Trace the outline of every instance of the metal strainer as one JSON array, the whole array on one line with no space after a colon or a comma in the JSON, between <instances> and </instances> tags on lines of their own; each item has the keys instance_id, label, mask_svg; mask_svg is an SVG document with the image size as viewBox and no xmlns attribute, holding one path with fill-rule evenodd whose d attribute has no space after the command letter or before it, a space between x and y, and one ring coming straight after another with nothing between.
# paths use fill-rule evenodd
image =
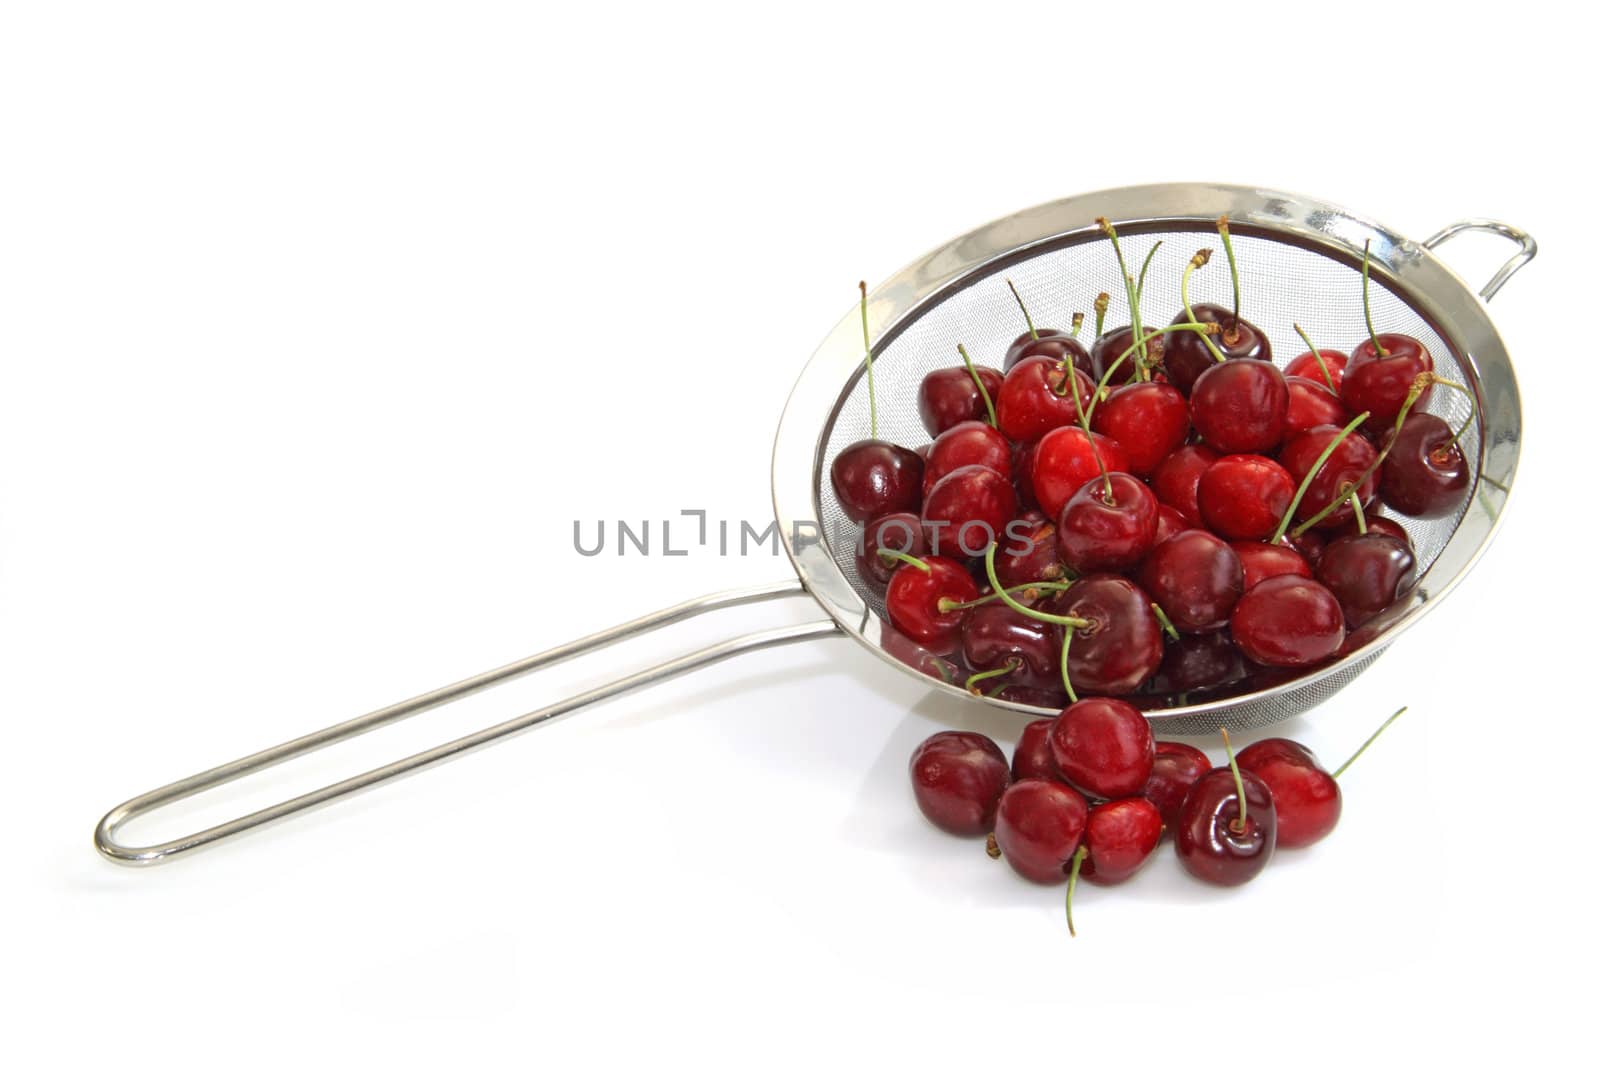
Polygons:
<instances>
[{"instance_id":1,"label":"metal strainer","mask_svg":"<svg viewBox=\"0 0 1600 1067\"><path fill-rule=\"evenodd\" d=\"M1189 734L1262 726L1306 711L1342 688L1461 579L1493 537L1514 477L1521 438L1520 398L1509 359L1483 305L1537 250L1531 236L1504 224L1482 220L1458 222L1419 244L1335 206L1292 194L1234 186L1172 184L1116 189L1053 202L1001 219L939 247L888 279L869 298L880 437L911 447L927 439L913 399L925 373L958 362L955 345L962 342L978 361L994 364L1023 326L1005 278L1025 294L1036 322L1057 325L1089 307L1102 288L1120 297L1116 260L1095 219L1110 218L1134 264L1159 240L1141 305L1145 323L1163 323L1178 310L1178 276L1196 248L1216 246L1215 220L1229 215L1245 299L1243 314L1264 330L1281 362L1303 348L1292 328L1297 321L1318 345L1348 350L1367 334L1361 311L1360 268L1364 243L1371 241L1372 313L1377 330L1414 334L1431 350L1438 372L1470 388L1477 411L1457 391L1435 389L1426 407L1455 425L1471 420L1459 443L1476 468L1472 491L1453 515L1431 520L1400 519L1415 544L1418 578L1402 601L1353 633L1340 659L1297 675L1253 678L1192 703L1147 701L1146 713L1163 732ZM799 580L695 599L136 796L110 811L95 828L95 846L110 860L141 866L172 858L549 722L570 712L749 650L847 633L880 657L961 699L979 700L1038 715L1042 709L971 695L957 683L950 667L885 624L881 597L858 579L853 559L857 527L843 516L825 474L840 449L870 433L859 319L853 311L834 328L802 372L779 423L773 458L774 504L779 530ZM162 844L132 848L113 840L123 823L149 811L561 661L715 609L809 592L829 618L727 640L323 788ZM1430 252L1467 229L1494 232L1521 247L1477 295ZM1214 264L1191 279L1191 299L1229 304L1232 290L1226 268ZM1126 308L1114 300L1107 325L1126 321Z\"/></svg>"}]
</instances>

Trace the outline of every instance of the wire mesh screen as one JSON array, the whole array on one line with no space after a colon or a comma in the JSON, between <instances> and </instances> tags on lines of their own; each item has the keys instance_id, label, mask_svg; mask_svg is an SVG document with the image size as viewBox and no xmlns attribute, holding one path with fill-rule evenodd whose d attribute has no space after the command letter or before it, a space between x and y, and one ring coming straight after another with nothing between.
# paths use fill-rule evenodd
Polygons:
<instances>
[{"instance_id":1,"label":"wire mesh screen","mask_svg":"<svg viewBox=\"0 0 1600 1067\"><path fill-rule=\"evenodd\" d=\"M1068 329L1074 311L1087 315L1081 339L1087 346L1093 339L1093 301L1102 290L1112 295L1105 328L1127 324L1129 311L1111 242L1099 239L1038 251L928 304L876 353L874 363L879 437L914 449L930 440L917 412L917 387L928 371L961 364L956 344L964 344L975 362L999 368L1007 347L1027 326L1005 282L1016 284L1037 326ZM1362 308L1361 269L1305 248L1263 236L1233 235L1242 292L1241 314L1267 334L1280 369L1306 348L1293 327L1298 323L1318 346L1348 352L1368 334ZM1228 266L1215 231L1183 230L1122 236L1123 252L1134 272L1158 241L1141 299L1141 318L1147 327L1165 325L1181 313L1180 278L1189 259L1200 247L1214 250L1210 263L1190 276L1190 302L1232 306L1233 292ZM840 449L871 434L866 376L860 373L847 387L834 420L823 439L818 484L820 513L831 554L858 594L881 616L883 597L857 575L853 547L858 528L840 510L825 473ZM1365 668L1373 653L1357 648L1346 656L1348 667L1288 695L1215 712L1196 704L1194 714L1164 720L1167 729L1204 731L1219 725L1262 725L1300 712L1326 698ZM1379 332L1401 332L1417 337L1432 353L1437 373L1476 388L1469 368L1420 314L1374 276L1370 293L1373 323ZM1454 514L1431 520L1391 515L1412 537L1419 579L1428 572L1460 522L1465 503ZM1456 390L1436 388L1420 407L1457 426L1471 417L1471 401ZM1481 427L1474 421L1461 435L1461 450L1473 463L1479 455ZM1403 604L1368 625L1376 635L1403 610ZM1281 685L1281 677L1255 683Z\"/></svg>"}]
</instances>

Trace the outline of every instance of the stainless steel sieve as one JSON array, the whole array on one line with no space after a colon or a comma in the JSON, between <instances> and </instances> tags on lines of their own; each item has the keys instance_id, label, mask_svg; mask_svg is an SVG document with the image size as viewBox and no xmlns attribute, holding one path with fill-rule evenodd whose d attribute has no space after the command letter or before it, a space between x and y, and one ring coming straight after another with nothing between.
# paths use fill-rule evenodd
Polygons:
<instances>
[{"instance_id":1,"label":"stainless steel sieve","mask_svg":"<svg viewBox=\"0 0 1600 1067\"><path fill-rule=\"evenodd\" d=\"M1454 515L1426 521L1398 517L1416 546L1418 578L1400 602L1353 633L1339 659L1299 674L1255 677L1190 702L1146 699L1146 714L1162 732L1188 734L1262 726L1309 710L1349 682L1460 580L1488 546L1515 476L1521 437L1520 397L1509 358L1484 305L1537 251L1531 236L1488 219L1458 222L1418 244L1343 208L1298 195L1237 186L1169 184L1116 189L1060 200L998 220L937 248L888 279L868 297L880 437L911 447L927 439L914 405L917 386L928 371L957 363L956 344L963 343L979 362L994 363L1024 327L1005 281L1008 277L1026 295L1036 323L1061 324L1090 307L1099 290L1121 295L1117 262L1095 219L1114 222L1132 263L1160 241L1141 303L1145 323L1162 323L1178 312L1178 276L1195 249L1216 246L1215 220L1229 215L1245 300L1242 313L1267 333L1280 362L1303 348L1292 328L1298 322L1319 346L1349 349L1366 335L1359 286L1363 245L1371 241L1372 315L1378 330L1413 334L1432 351L1438 372L1469 387L1477 409L1455 390L1435 390L1425 406L1454 424L1470 422L1459 442L1476 469L1472 489ZM694 599L138 795L106 813L93 835L100 854L120 863L146 865L182 855L527 730L621 694L751 650L847 633L885 661L960 699L981 700L1038 716L1042 709L969 694L953 665L907 641L884 622L882 597L860 580L853 561L857 527L844 518L824 473L843 446L870 434L859 318L853 310L830 333L801 373L780 420L773 455L773 497L780 533L798 580ZM122 824L152 810L584 653L717 609L800 594L813 596L828 618L724 641L333 784L162 844L129 847L114 840ZM1476 295L1431 252L1466 230L1492 232L1520 245L1517 252ZM1231 302L1227 267L1214 265L1190 281L1193 301ZM1126 321L1126 309L1114 301L1108 324Z\"/></svg>"}]
</instances>

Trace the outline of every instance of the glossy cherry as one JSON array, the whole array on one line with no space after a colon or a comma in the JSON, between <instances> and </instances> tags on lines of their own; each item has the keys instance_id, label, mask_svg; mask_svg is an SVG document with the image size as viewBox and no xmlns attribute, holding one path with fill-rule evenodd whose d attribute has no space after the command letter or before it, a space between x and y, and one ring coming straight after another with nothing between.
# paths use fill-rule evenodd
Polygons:
<instances>
[{"instance_id":1,"label":"glossy cherry","mask_svg":"<svg viewBox=\"0 0 1600 1067\"><path fill-rule=\"evenodd\" d=\"M1060 687L1060 627L1021 614L1002 601L992 601L967 609L962 626L962 650L968 665L975 671L985 672L1011 668L1003 677L1007 683L1047 689Z\"/></svg>"},{"instance_id":2,"label":"glossy cherry","mask_svg":"<svg viewBox=\"0 0 1600 1067\"><path fill-rule=\"evenodd\" d=\"M1339 443L1311 480L1295 514L1295 522L1300 523L1321 512L1352 485L1361 482L1357 494L1364 508L1376 501L1382 479L1382 469L1372 471L1370 477L1365 477L1377 460L1377 451L1365 437L1352 433ZM1277 457L1297 487L1313 468L1327 447L1342 432L1340 427L1328 425L1308 429L1288 439ZM1317 524L1320 528L1333 528L1351 522L1355 507L1347 500Z\"/></svg>"},{"instance_id":3,"label":"glossy cherry","mask_svg":"<svg viewBox=\"0 0 1600 1067\"><path fill-rule=\"evenodd\" d=\"M1137 360L1142 359L1146 364L1157 365L1162 361L1166 343L1173 335L1156 335L1148 339L1142 349L1124 359L1123 355L1134 343L1131 324L1107 331L1097 338L1091 350L1094 377L1098 380L1104 378L1110 370L1109 384L1119 384L1131 381L1137 372ZM1185 336L1181 332L1176 336Z\"/></svg>"},{"instance_id":4,"label":"glossy cherry","mask_svg":"<svg viewBox=\"0 0 1600 1067\"><path fill-rule=\"evenodd\" d=\"M981 556L988 546L999 539L1017 512L1016 494L1009 478L988 467L969 465L952 470L930 489L924 501L921 513L925 539L931 552L963 560Z\"/></svg>"},{"instance_id":5,"label":"glossy cherry","mask_svg":"<svg viewBox=\"0 0 1600 1067\"><path fill-rule=\"evenodd\" d=\"M948 428L934 440L925 460L922 491L925 499L938 480L960 467L978 465L994 470L1009 480L1011 476L1012 445L1000 432L985 422L965 421Z\"/></svg>"},{"instance_id":6,"label":"glossy cherry","mask_svg":"<svg viewBox=\"0 0 1600 1067\"><path fill-rule=\"evenodd\" d=\"M1281 372L1270 363L1255 358L1218 363L1204 371L1194 382L1190 395L1190 415L1196 431L1218 453L1271 452L1282 441L1290 394Z\"/></svg>"},{"instance_id":7,"label":"glossy cherry","mask_svg":"<svg viewBox=\"0 0 1600 1067\"><path fill-rule=\"evenodd\" d=\"M915 451L880 440L868 439L855 442L843 449L834 460L830 469L831 483L842 510L853 521L864 522L891 512L917 510L922 494L923 460Z\"/></svg>"},{"instance_id":8,"label":"glossy cherry","mask_svg":"<svg viewBox=\"0 0 1600 1067\"><path fill-rule=\"evenodd\" d=\"M1157 531L1154 544L1158 545L1179 532L1193 528L1185 517L1176 509L1164 504L1159 504L1157 511Z\"/></svg>"},{"instance_id":9,"label":"glossy cherry","mask_svg":"<svg viewBox=\"0 0 1600 1067\"><path fill-rule=\"evenodd\" d=\"M1266 579L1283 575L1294 575L1306 578L1313 578L1313 569L1304 557L1290 546L1283 544L1270 544L1259 541L1236 541L1231 544L1243 568L1245 590L1247 591Z\"/></svg>"},{"instance_id":10,"label":"glossy cherry","mask_svg":"<svg viewBox=\"0 0 1600 1067\"><path fill-rule=\"evenodd\" d=\"M1057 362L1068 361L1087 375L1094 376L1094 366L1090 353L1080 342L1065 331L1047 328L1038 330L1037 340L1027 331L1017 337L1008 348L1002 365L1008 372L1024 359L1037 356L1047 358Z\"/></svg>"},{"instance_id":11,"label":"glossy cherry","mask_svg":"<svg viewBox=\"0 0 1600 1067\"><path fill-rule=\"evenodd\" d=\"M1192 444L1179 447L1162 460L1153 471L1150 480L1152 489L1161 503L1175 508L1194 526L1203 525L1203 519L1197 500L1198 482L1206 470L1218 460L1218 453L1203 444Z\"/></svg>"},{"instance_id":12,"label":"glossy cherry","mask_svg":"<svg viewBox=\"0 0 1600 1067\"><path fill-rule=\"evenodd\" d=\"M1023 443L1037 441L1052 429L1076 424L1079 419L1078 400L1086 406L1091 402L1096 386L1089 377L1070 365L1041 356L1033 356L1018 362L1005 376L995 400L998 428L1011 440Z\"/></svg>"},{"instance_id":13,"label":"glossy cherry","mask_svg":"<svg viewBox=\"0 0 1600 1067\"><path fill-rule=\"evenodd\" d=\"M1292 502L1297 484L1293 474L1277 462L1264 456L1240 453L1221 457L1204 471L1197 485L1197 499L1202 520L1207 528L1226 540L1252 540L1271 536Z\"/></svg>"},{"instance_id":14,"label":"glossy cherry","mask_svg":"<svg viewBox=\"0 0 1600 1067\"><path fill-rule=\"evenodd\" d=\"M1060 581L1065 575L1065 568L1059 559L1056 547L1054 523L1040 515L1025 515L1010 522L998 547L995 558L996 573L1001 584L1008 587L1043 581ZM1017 596L1025 602L1037 599L1038 590L1025 590Z\"/></svg>"},{"instance_id":15,"label":"glossy cherry","mask_svg":"<svg viewBox=\"0 0 1600 1067\"><path fill-rule=\"evenodd\" d=\"M1227 360L1250 359L1271 362L1271 344L1263 332L1243 318L1235 318L1231 309L1212 304L1200 304L1193 307L1195 320L1201 323L1216 323L1221 329L1219 333L1210 335L1210 339ZM1164 336L1162 367L1171 384L1187 395L1193 388L1198 378L1218 362L1207 344L1198 332L1178 332ZM1180 312L1172 321L1174 325L1189 322L1187 314Z\"/></svg>"},{"instance_id":16,"label":"glossy cherry","mask_svg":"<svg viewBox=\"0 0 1600 1067\"><path fill-rule=\"evenodd\" d=\"M1344 425L1350 418L1338 396L1319 380L1289 375L1284 379L1288 394L1288 405L1285 415L1285 438L1316 426L1329 424Z\"/></svg>"},{"instance_id":17,"label":"glossy cherry","mask_svg":"<svg viewBox=\"0 0 1600 1067\"><path fill-rule=\"evenodd\" d=\"M1002 751L992 740L978 733L959 731L945 731L931 736L915 749L910 760L910 777L918 806L931 823L952 834L971 836L986 834L995 827L997 808L1010 780L1010 772Z\"/></svg>"},{"instance_id":18,"label":"glossy cherry","mask_svg":"<svg viewBox=\"0 0 1600 1067\"><path fill-rule=\"evenodd\" d=\"M1262 581L1243 595L1235 607L1230 621L1232 638L1239 649L1254 662L1270 667L1301 667L1321 662L1337 653L1344 638L1344 615L1339 601L1332 591L1314 580L1294 575L1283 575Z\"/></svg>"},{"instance_id":19,"label":"glossy cherry","mask_svg":"<svg viewBox=\"0 0 1600 1067\"><path fill-rule=\"evenodd\" d=\"M1394 603L1409 581L1417 562L1407 543L1388 534L1369 532L1365 534L1341 537L1328 544L1316 568L1317 579L1332 591L1342 608L1347 626L1353 630Z\"/></svg>"},{"instance_id":20,"label":"glossy cherry","mask_svg":"<svg viewBox=\"0 0 1600 1067\"><path fill-rule=\"evenodd\" d=\"M1049 731L1054 721L1054 717L1047 719L1034 719L1024 727L1013 754L1011 766L1012 779L1018 781L1028 778L1036 778L1054 781L1062 781L1050 754L1048 739Z\"/></svg>"},{"instance_id":21,"label":"glossy cherry","mask_svg":"<svg viewBox=\"0 0 1600 1067\"><path fill-rule=\"evenodd\" d=\"M1304 847L1324 838L1335 826L1341 813L1342 799L1338 782L1322 766L1307 746L1288 739L1274 738L1255 742L1236 754L1240 770L1251 772L1266 784L1273 798L1278 820L1277 843L1279 847Z\"/></svg>"},{"instance_id":22,"label":"glossy cherry","mask_svg":"<svg viewBox=\"0 0 1600 1067\"><path fill-rule=\"evenodd\" d=\"M1191 786L1213 768L1210 760L1200 749L1179 742L1157 741L1151 774L1142 793L1157 809L1164 828L1171 829L1177 825L1183 802Z\"/></svg>"},{"instance_id":23,"label":"glossy cherry","mask_svg":"<svg viewBox=\"0 0 1600 1067\"><path fill-rule=\"evenodd\" d=\"M1340 387L1348 359L1345 353L1331 349L1317 349L1323 361L1321 367L1310 350L1293 358L1285 368L1285 375L1308 379L1328 387L1336 396ZM1323 372L1323 365L1327 370L1327 376ZM1342 422L1347 420L1328 420Z\"/></svg>"},{"instance_id":24,"label":"glossy cherry","mask_svg":"<svg viewBox=\"0 0 1600 1067\"><path fill-rule=\"evenodd\" d=\"M1120 445L1115 441L1097 433L1086 433L1076 425L1051 430L1035 447L1032 460L1031 483L1040 510L1052 518L1058 517L1066 503L1081 486L1100 476L1101 464L1109 472L1127 472L1128 464Z\"/></svg>"},{"instance_id":25,"label":"glossy cherry","mask_svg":"<svg viewBox=\"0 0 1600 1067\"><path fill-rule=\"evenodd\" d=\"M966 421L985 421L988 416L987 408L972 373L964 365L930 371L919 385L917 403L922 422L931 437L937 437L953 426ZM975 370L992 400L998 392L1003 379L1001 372L987 366L976 366Z\"/></svg>"},{"instance_id":26,"label":"glossy cherry","mask_svg":"<svg viewBox=\"0 0 1600 1067\"><path fill-rule=\"evenodd\" d=\"M1083 840L1087 852L1080 869L1080 877L1091 883L1106 886L1118 884L1131 878L1148 860L1160 843L1163 827L1162 818L1156 805L1144 797L1128 797L1107 802L1090 809Z\"/></svg>"},{"instance_id":27,"label":"glossy cherry","mask_svg":"<svg viewBox=\"0 0 1600 1067\"><path fill-rule=\"evenodd\" d=\"M1434 362L1426 347L1416 338L1404 334L1384 333L1376 337L1385 354L1379 355L1372 338L1362 341L1353 351L1345 368L1340 390L1341 401L1352 416L1367 411L1376 425L1395 420L1418 374L1433 371ZM1421 393L1418 403L1424 401L1432 389L1430 384Z\"/></svg>"},{"instance_id":28,"label":"glossy cherry","mask_svg":"<svg viewBox=\"0 0 1600 1067\"><path fill-rule=\"evenodd\" d=\"M1186 441L1190 428L1189 409L1182 394L1169 384L1158 382L1136 382L1119 387L1095 405L1092 418L1092 430L1117 442L1126 460L1128 471L1142 477L1150 474L1160 462Z\"/></svg>"},{"instance_id":29,"label":"glossy cherry","mask_svg":"<svg viewBox=\"0 0 1600 1067\"><path fill-rule=\"evenodd\" d=\"M922 644L937 645L951 640L958 632L964 620L960 610L946 610L944 603L965 603L979 598L978 588L968 571L956 561L940 556L924 556L910 558L897 568L889 581L885 597L886 611L893 626L900 632Z\"/></svg>"},{"instance_id":30,"label":"glossy cherry","mask_svg":"<svg viewBox=\"0 0 1600 1067\"><path fill-rule=\"evenodd\" d=\"M1179 640L1166 644L1160 670L1152 681L1152 687L1156 692L1173 693L1187 693L1214 687L1242 678L1244 671L1241 657L1225 630L1199 634L1183 634Z\"/></svg>"},{"instance_id":31,"label":"glossy cherry","mask_svg":"<svg viewBox=\"0 0 1600 1067\"><path fill-rule=\"evenodd\" d=\"M1455 439L1450 424L1430 413L1411 411L1398 432L1391 429L1385 435L1383 448L1389 452L1383 463L1379 494L1386 505L1403 514L1431 518L1449 514L1458 508L1471 486L1472 473Z\"/></svg>"},{"instance_id":32,"label":"glossy cherry","mask_svg":"<svg viewBox=\"0 0 1600 1067\"><path fill-rule=\"evenodd\" d=\"M1140 586L1162 610L1176 629L1183 632L1204 632L1226 626L1234 606L1244 591L1244 572L1237 554L1229 545L1209 532L1188 529L1175 535L1154 547L1141 565L1139 579Z\"/></svg>"},{"instance_id":33,"label":"glossy cherry","mask_svg":"<svg viewBox=\"0 0 1600 1067\"><path fill-rule=\"evenodd\" d=\"M1077 573L1122 570L1137 564L1150 550L1154 543L1157 529L1157 502L1149 488L1130 474L1118 472L1082 485L1062 508L1056 531L1058 553L1065 564Z\"/></svg>"},{"instance_id":34,"label":"glossy cherry","mask_svg":"<svg viewBox=\"0 0 1600 1067\"><path fill-rule=\"evenodd\" d=\"M1077 692L1117 695L1133 691L1155 674L1161 663L1163 652L1162 633L1147 596L1133 582L1119 576L1099 574L1081 578L1050 601L1045 609L1050 613L1084 619L1088 625L1073 630L1068 651L1068 674Z\"/></svg>"},{"instance_id":35,"label":"glossy cherry","mask_svg":"<svg viewBox=\"0 0 1600 1067\"><path fill-rule=\"evenodd\" d=\"M1149 724L1138 710L1122 700L1091 696L1071 704L1057 717L1048 734L1050 751L1056 766L1066 781L1086 794L1111 799L1140 795L1149 777L1154 763L1155 743Z\"/></svg>"},{"instance_id":36,"label":"glossy cherry","mask_svg":"<svg viewBox=\"0 0 1600 1067\"><path fill-rule=\"evenodd\" d=\"M1271 792L1261 779L1249 771L1236 771L1221 766L1200 777L1191 788L1182 805L1174 831L1177 855L1185 869L1196 878L1221 886L1236 886L1252 880L1265 866L1276 846L1277 818ZM1246 810L1241 814L1241 792Z\"/></svg>"},{"instance_id":37,"label":"glossy cherry","mask_svg":"<svg viewBox=\"0 0 1600 1067\"><path fill-rule=\"evenodd\" d=\"M1088 815L1088 805L1082 795L1063 782L1036 778L1027 778L1013 783L1001 796L996 815L994 833L997 845L1009 864L1023 877L1042 884L1060 884L1068 878L1068 867L1081 842Z\"/></svg>"},{"instance_id":38,"label":"glossy cherry","mask_svg":"<svg viewBox=\"0 0 1600 1067\"><path fill-rule=\"evenodd\" d=\"M926 545L923 537L920 516L909 512L895 512L874 519L865 527L856 546L857 571L864 581L877 588L884 588L902 561L896 556L886 555L878 550L886 549L894 553L916 557L926 554Z\"/></svg>"},{"instance_id":39,"label":"glossy cherry","mask_svg":"<svg viewBox=\"0 0 1600 1067\"><path fill-rule=\"evenodd\" d=\"M1368 533L1383 533L1395 538L1410 548L1412 544L1409 533L1392 518L1382 515L1365 514L1364 519ZM1362 532L1356 522L1351 525L1332 532L1332 536L1328 540L1327 544L1339 537L1356 535Z\"/></svg>"}]
</instances>

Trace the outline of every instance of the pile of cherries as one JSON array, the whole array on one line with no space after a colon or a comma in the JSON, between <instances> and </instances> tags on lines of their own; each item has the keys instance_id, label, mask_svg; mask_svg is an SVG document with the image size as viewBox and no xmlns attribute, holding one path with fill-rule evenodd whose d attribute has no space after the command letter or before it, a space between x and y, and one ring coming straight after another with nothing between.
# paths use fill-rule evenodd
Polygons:
<instances>
[{"instance_id":1,"label":"pile of cherries","mask_svg":"<svg viewBox=\"0 0 1600 1067\"><path fill-rule=\"evenodd\" d=\"M945 731L930 737L913 752L909 770L917 803L930 822L952 834L987 837L990 856L1003 856L1022 877L1046 885L1067 882L1067 922L1072 930L1072 897L1078 878L1104 887L1126 881L1144 866L1169 830L1181 865L1196 878L1218 885L1235 887L1256 877L1278 847L1305 847L1331 833L1343 809L1338 777L1405 708L1394 713L1344 765L1330 775L1307 747L1282 737L1254 742L1235 756L1225 730L1228 765L1214 768L1204 752L1187 744L1155 741L1147 719L1132 705L1114 698L1090 697L1073 703L1052 720L1033 721L1024 729L1009 765L995 741L975 732Z\"/></svg>"},{"instance_id":2,"label":"pile of cherries","mask_svg":"<svg viewBox=\"0 0 1600 1067\"><path fill-rule=\"evenodd\" d=\"M1187 262L1179 289L1182 310L1164 327L1148 328L1139 316L1143 282L1159 242L1134 279L1110 222L1099 220L1123 275L1130 324L1103 331L1110 295L1097 299L1095 336L1087 348L1077 339L1085 316L1076 314L1071 331L1035 327L1018 295L1026 329L1003 355L1004 372L976 364L959 345L962 364L930 372L919 386L919 410L933 443L914 449L872 437L847 446L831 464L831 484L844 513L864 526L856 554L860 578L882 592L892 629L975 693L1055 708L1089 695L1119 696L1146 708L1240 682L1272 681L1332 659L1366 637L1356 631L1406 595L1417 561L1406 530L1375 508L1421 519L1451 514L1470 489L1471 470L1450 424L1417 408L1437 385L1468 391L1433 374L1433 358L1418 338L1373 330L1365 258L1361 293L1368 334L1349 354L1311 344L1280 372L1265 333L1241 316L1237 265L1225 217L1217 226L1233 278L1233 307L1189 303L1189 279L1211 256L1203 249ZM863 282L861 311L870 401L876 411Z\"/></svg>"}]
</instances>

